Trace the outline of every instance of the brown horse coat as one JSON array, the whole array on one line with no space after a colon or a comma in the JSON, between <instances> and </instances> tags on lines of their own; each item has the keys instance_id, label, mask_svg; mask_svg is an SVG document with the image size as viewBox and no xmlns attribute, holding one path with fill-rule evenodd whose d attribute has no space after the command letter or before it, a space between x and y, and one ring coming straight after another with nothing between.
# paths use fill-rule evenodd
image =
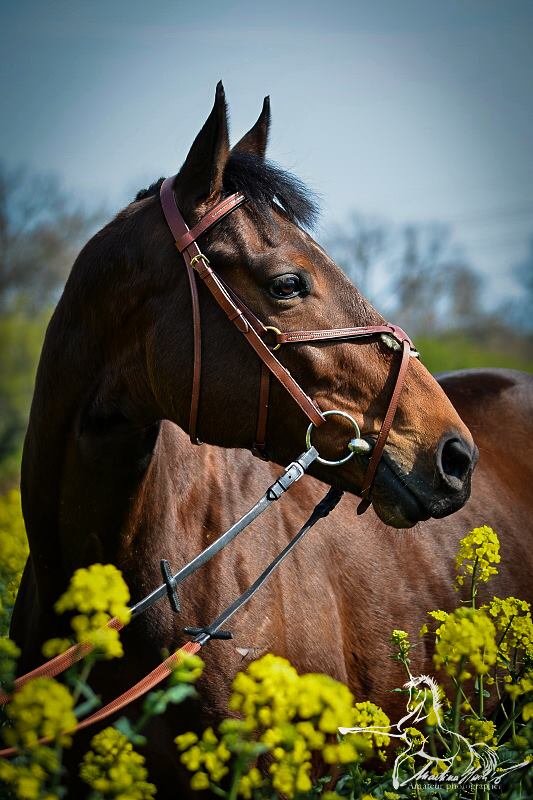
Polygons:
<instances>
[{"instance_id":1,"label":"brown horse coat","mask_svg":"<svg viewBox=\"0 0 533 800\"><path fill-rule=\"evenodd\" d=\"M22 467L22 499L31 552L12 621L12 634L22 648L21 672L41 661L41 642L65 631L52 607L76 567L103 560L122 568L135 602L160 583L159 560L166 557L176 570L234 522L264 491L280 468L254 459L245 450L254 440L259 372L256 357L200 286L204 362L199 421L201 439L216 446L193 447L186 435L190 399L192 346L190 300L182 266L163 218L156 189L143 194L89 242L79 256L48 330L38 372ZM390 689L403 679L387 652L391 627L406 628L414 638L428 608L448 607L457 600L451 587L453 556L459 538L475 525L492 524L502 537L504 561L495 590L527 597L531 548L527 541L531 512L531 378L512 372L484 371L444 377L441 388L418 361L412 359L392 430L372 490L373 509L357 518L354 497L347 494L330 518L317 525L268 585L234 621L235 641L208 644L201 711L179 709L183 727L219 719L224 712L232 676L243 663L237 647L251 647L288 656L299 670L325 671L348 683L358 698L369 698L394 711ZM244 191L250 200L205 237L203 250L256 315L283 330L381 324L383 320L297 222L305 222L311 210L301 186L263 161L268 124L268 105L248 135L230 153L223 91L219 86L213 110L194 143L173 187L180 207L191 225L226 191ZM126 655L119 665L102 665L96 678L104 699L116 694L159 662L162 650L183 642L182 625L206 624L253 580L303 522L324 490L317 478L357 495L365 470L366 459L359 457L337 469L318 466L235 543L187 582L181 591L184 614L178 619L163 601L125 631ZM393 354L376 341L361 345L343 344L296 347L280 357L321 408L345 409L354 415L366 437L375 438L394 383ZM285 391L273 384L266 444L272 463L285 464L303 450L306 420ZM151 731L150 744L160 790L172 794L176 756L172 742L178 723L171 714ZM325 456L342 453L351 431L328 423L315 437ZM414 649L415 667L428 670L424 643ZM465 507L477 454L469 427L481 452L471 499ZM288 278L297 291L280 295L277 286ZM414 526L409 533L394 528Z\"/></svg>"}]
</instances>

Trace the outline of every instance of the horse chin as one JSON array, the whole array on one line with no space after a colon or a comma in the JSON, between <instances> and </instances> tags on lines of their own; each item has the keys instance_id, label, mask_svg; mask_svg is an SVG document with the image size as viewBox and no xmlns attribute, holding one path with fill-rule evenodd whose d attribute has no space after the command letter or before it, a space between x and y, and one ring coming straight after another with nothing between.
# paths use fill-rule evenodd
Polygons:
<instances>
[{"instance_id":1,"label":"horse chin","mask_svg":"<svg viewBox=\"0 0 533 800\"><path fill-rule=\"evenodd\" d=\"M376 514L386 525L396 528L410 528L422 521L429 519L431 514L418 498L390 467L383 463L379 467L374 485L371 492L372 505Z\"/></svg>"}]
</instances>

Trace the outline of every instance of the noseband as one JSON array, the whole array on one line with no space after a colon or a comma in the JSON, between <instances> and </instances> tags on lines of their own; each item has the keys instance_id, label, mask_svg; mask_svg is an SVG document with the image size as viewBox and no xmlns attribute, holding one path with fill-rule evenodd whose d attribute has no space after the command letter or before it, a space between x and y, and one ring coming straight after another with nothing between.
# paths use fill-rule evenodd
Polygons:
<instances>
[{"instance_id":1,"label":"noseband","mask_svg":"<svg viewBox=\"0 0 533 800\"><path fill-rule=\"evenodd\" d=\"M282 346L295 343L358 340L379 336L386 345L401 354L395 385L377 438L373 448L361 491L362 500L357 513L363 513L371 503L369 496L375 476L395 415L408 367L410 355L418 355L410 338L400 327L390 324L374 326L281 332L277 327L264 325L212 269L208 259L201 251L197 243L197 238L246 201L243 194L235 193L225 198L203 216L193 228L189 229L176 203L173 188L176 175L163 180L160 191L160 199L166 221L174 237L176 248L184 259L191 295L194 343L193 375L189 421L189 435L193 444L201 444L196 435L201 381L201 320L195 272L202 280L218 304L256 352L261 362L258 414L255 441L251 449L254 455L266 459L265 451L271 376L275 377L290 395L310 421L310 426L321 426L326 420L326 415L306 393L273 353ZM357 438L350 448L351 454L368 452L367 442Z\"/></svg>"}]
</instances>

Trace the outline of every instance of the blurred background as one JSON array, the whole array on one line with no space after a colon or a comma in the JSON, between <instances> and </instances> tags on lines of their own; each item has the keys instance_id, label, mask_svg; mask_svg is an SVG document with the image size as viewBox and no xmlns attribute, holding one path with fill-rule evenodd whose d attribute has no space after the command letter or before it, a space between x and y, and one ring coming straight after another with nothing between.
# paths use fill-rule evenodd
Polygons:
<instances>
[{"instance_id":1,"label":"blurred background","mask_svg":"<svg viewBox=\"0 0 533 800\"><path fill-rule=\"evenodd\" d=\"M260 6L243 0L197 3L165 0L17 1L1 0L2 112L0 160L0 492L16 484L35 371L46 325L79 248L92 233L154 179L177 171L212 105L215 83L222 77L230 107L233 142L255 122L264 95L271 95L273 118L270 157L303 178L322 200L322 219L314 235L382 312L414 335L424 361L432 371L478 366L506 366L533 371L533 47L533 3L529 0L331 0L327 3L273 0Z\"/></svg>"}]
</instances>

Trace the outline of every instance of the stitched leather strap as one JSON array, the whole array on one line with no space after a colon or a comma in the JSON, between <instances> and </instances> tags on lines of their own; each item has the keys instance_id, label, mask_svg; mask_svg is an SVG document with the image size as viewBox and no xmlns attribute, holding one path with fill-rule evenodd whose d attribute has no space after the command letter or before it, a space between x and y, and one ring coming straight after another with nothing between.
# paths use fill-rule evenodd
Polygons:
<instances>
[{"instance_id":1,"label":"stitched leather strap","mask_svg":"<svg viewBox=\"0 0 533 800\"><path fill-rule=\"evenodd\" d=\"M262 339L260 333L265 333L265 328L255 315L240 302L234 292L227 289L222 281L209 266L194 238L203 233L244 202L244 195L236 194L224 199L206 214L193 229L189 229L178 208L174 196L173 187L175 175L163 181L160 192L162 208L168 225L174 237L177 248L183 256L187 270L193 303L193 323L194 345L193 378L191 393L191 406L189 420L189 434L192 442L199 443L196 435L200 392L201 370L201 327L199 306L197 300L197 289L192 268L199 275L219 305L237 328L245 337L266 366L288 392L313 424L320 425L324 422L324 417L316 404L301 388L288 371L277 359Z\"/></svg>"},{"instance_id":2,"label":"stitched leather strap","mask_svg":"<svg viewBox=\"0 0 533 800\"><path fill-rule=\"evenodd\" d=\"M317 330L308 331L306 330L300 330L278 333L275 337L277 344L300 343L314 341L319 341L341 339L352 339L372 336L378 334L388 334L394 337L400 343L407 341L410 347L415 349L408 335L398 326L388 324L385 325Z\"/></svg>"},{"instance_id":3,"label":"stitched leather strap","mask_svg":"<svg viewBox=\"0 0 533 800\"><path fill-rule=\"evenodd\" d=\"M270 387L270 372L264 363L265 362L261 362L261 370L259 396L257 424L255 440L252 450L252 453L263 460L268 460L266 454L266 433L268 418Z\"/></svg>"},{"instance_id":4,"label":"stitched leather strap","mask_svg":"<svg viewBox=\"0 0 533 800\"><path fill-rule=\"evenodd\" d=\"M245 202L245 197L239 193L235 193L218 203L214 208L207 212L197 224L191 229L176 239L176 246L180 253L181 253L201 235L219 221L225 216Z\"/></svg>"},{"instance_id":5,"label":"stitched leather strap","mask_svg":"<svg viewBox=\"0 0 533 800\"><path fill-rule=\"evenodd\" d=\"M376 473L395 415L402 390L410 359L410 345L408 340L404 339L402 345L402 355L398 373L393 391L378 437L374 446L369 464L364 478L363 487L361 492L362 500L357 509L357 514L360 515L367 509L371 502L369 497Z\"/></svg>"},{"instance_id":6,"label":"stitched leather strap","mask_svg":"<svg viewBox=\"0 0 533 800\"><path fill-rule=\"evenodd\" d=\"M203 281L219 305L244 336L272 374L288 392L313 424L317 426L321 425L325 420L320 410L313 400L305 393L286 368L282 365L245 317L243 309L238 307L231 298L215 272L204 261L200 260L194 264L195 271Z\"/></svg>"}]
</instances>

